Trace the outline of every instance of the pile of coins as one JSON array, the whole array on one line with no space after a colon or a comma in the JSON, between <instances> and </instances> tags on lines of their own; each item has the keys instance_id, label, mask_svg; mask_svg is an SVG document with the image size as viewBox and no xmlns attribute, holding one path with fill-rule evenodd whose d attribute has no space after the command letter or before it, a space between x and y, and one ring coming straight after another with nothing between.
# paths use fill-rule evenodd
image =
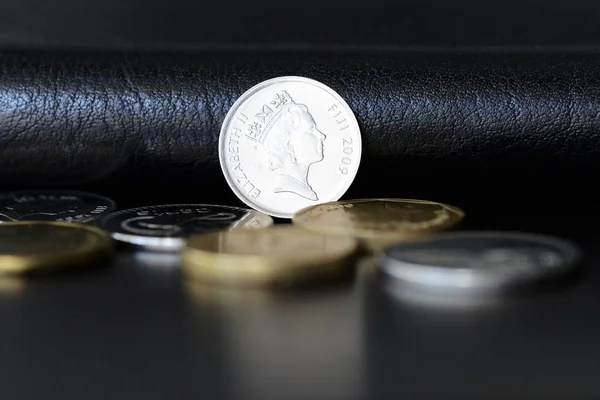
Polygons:
<instances>
[{"instance_id":1,"label":"pile of coins","mask_svg":"<svg viewBox=\"0 0 600 400\"><path fill-rule=\"evenodd\" d=\"M569 272L579 263L580 251L573 243L546 236L513 232L444 232L458 227L466 214L457 207L432 201L408 199L368 199L340 200L356 177L361 157L362 143L359 125L350 108L336 92L319 82L302 77L282 77L260 83L243 94L232 107L224 121L219 139L219 156L225 178L233 191L248 208L208 204L182 204L154 205L117 211L115 201L94 194L71 191L25 191L0 194L0 270L5 273L25 275L67 268L81 268L113 255L117 244L124 250L174 253L179 255L181 271L186 278L210 283L250 287L285 287L340 279L351 276L359 258L372 257L380 275L393 290L431 291L463 295L503 291ZM285 219L276 224L273 217Z\"/></svg>"}]
</instances>

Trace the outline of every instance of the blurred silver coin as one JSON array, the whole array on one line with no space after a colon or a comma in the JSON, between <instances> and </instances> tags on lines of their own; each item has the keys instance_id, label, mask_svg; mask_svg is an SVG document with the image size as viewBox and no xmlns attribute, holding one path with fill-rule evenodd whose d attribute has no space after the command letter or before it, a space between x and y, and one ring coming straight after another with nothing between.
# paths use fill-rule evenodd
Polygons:
<instances>
[{"instance_id":1,"label":"blurred silver coin","mask_svg":"<svg viewBox=\"0 0 600 400\"><path fill-rule=\"evenodd\" d=\"M184 246L187 237L194 234L203 233L224 229L249 228L257 229L267 227L273 224L273 218L256 211L237 207L203 204L175 204L171 205L163 205L149 206L125 210L109 214L97 222L97 226L110 232L115 240L135 245L146 249L158 251L175 251Z\"/></svg>"},{"instance_id":2,"label":"blurred silver coin","mask_svg":"<svg viewBox=\"0 0 600 400\"><path fill-rule=\"evenodd\" d=\"M91 193L74 191L48 190L33 191L33 190L0 193L0 222L33 220L83 223L93 221L114 210L116 205L111 199Z\"/></svg>"},{"instance_id":3,"label":"blurred silver coin","mask_svg":"<svg viewBox=\"0 0 600 400\"><path fill-rule=\"evenodd\" d=\"M388 278L405 285L417 285L423 288L468 292L492 292L553 277L569 271L576 266L580 258L580 251L574 244L554 237L516 232L463 232L442 234L423 240L395 244L385 249L379 256L377 262L380 271Z\"/></svg>"},{"instance_id":4,"label":"blurred silver coin","mask_svg":"<svg viewBox=\"0 0 600 400\"><path fill-rule=\"evenodd\" d=\"M355 116L345 101L333 90L320 82L306 78L289 76L267 80L251 88L236 101L228 113L222 126L219 142L219 156L222 169L228 183L239 199L252 208L269 215L289 219L300 209L320 203L338 200L348 190L356 175L361 160L362 144L360 130Z\"/></svg>"}]
</instances>

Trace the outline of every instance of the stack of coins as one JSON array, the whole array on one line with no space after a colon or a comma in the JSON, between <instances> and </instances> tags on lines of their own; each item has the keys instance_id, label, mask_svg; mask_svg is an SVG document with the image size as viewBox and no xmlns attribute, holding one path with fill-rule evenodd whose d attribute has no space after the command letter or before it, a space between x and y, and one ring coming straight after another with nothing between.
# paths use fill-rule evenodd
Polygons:
<instances>
[{"instance_id":1,"label":"stack of coins","mask_svg":"<svg viewBox=\"0 0 600 400\"><path fill-rule=\"evenodd\" d=\"M289 76L267 80L249 89L233 105L224 120L219 139L219 159L225 179L245 207L197 203L154 205L117 211L114 201L95 194L71 191L26 191L0 194L0 272L25 275L71 267L80 268L113 253L113 241L136 251L178 255L184 277L208 283L255 287L286 287L323 281L335 281L349 276L359 255L373 256L381 276L396 291L436 292L457 295L494 293L555 277L573 269L580 259L580 251L571 243L545 236L510 232L444 232L459 227L466 213L454 206L427 200L389 198L340 200L352 184L361 162L362 142L359 124L350 107L337 92L322 83L308 78ZM273 216L292 223L285 226L275 226Z\"/></svg>"}]
</instances>

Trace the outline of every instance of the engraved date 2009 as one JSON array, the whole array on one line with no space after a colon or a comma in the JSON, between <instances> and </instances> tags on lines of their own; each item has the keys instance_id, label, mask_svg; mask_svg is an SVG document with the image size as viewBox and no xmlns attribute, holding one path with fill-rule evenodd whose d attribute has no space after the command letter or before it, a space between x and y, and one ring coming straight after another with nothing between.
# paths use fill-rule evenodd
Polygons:
<instances>
[{"instance_id":1,"label":"engraved date 2009","mask_svg":"<svg viewBox=\"0 0 600 400\"><path fill-rule=\"evenodd\" d=\"M353 145L353 139L350 137L342 137L342 150L343 154L340 160L341 165L338 168L341 174L346 175L348 174L348 167L352 164L352 160L349 156L354 152ZM334 104L327 110L333 113L333 117L341 132L342 132L350 126L346 123L346 118L341 116L342 112L338 110L338 106Z\"/></svg>"},{"instance_id":2,"label":"engraved date 2009","mask_svg":"<svg viewBox=\"0 0 600 400\"><path fill-rule=\"evenodd\" d=\"M353 154L353 149L351 146L353 142L349 136L348 138L342 138L343 145L342 150L344 154L341 159L341 165L338 170L344 175L348 174L348 167L352 161L349 155Z\"/></svg>"}]
</instances>

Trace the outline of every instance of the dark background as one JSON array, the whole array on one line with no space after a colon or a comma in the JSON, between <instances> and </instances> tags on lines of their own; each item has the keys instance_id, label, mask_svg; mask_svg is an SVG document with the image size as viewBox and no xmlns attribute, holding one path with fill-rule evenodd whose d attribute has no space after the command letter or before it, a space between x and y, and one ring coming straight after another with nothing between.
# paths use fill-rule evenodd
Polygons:
<instances>
[{"instance_id":1,"label":"dark background","mask_svg":"<svg viewBox=\"0 0 600 400\"><path fill-rule=\"evenodd\" d=\"M442 1L438 0L373 0L368 2L296 1L277 2L258 0L250 2L235 1L186 1L182 0L141 2L137 0L112 0L89 2L70 0L5 0L0 5L0 43L6 46L30 47L34 46L79 48L212 49L216 47L297 49L304 48L358 47L373 50L422 47L446 49L460 47L499 48L532 47L571 48L596 47L600 42L597 24L600 14L600 5L593 1L538 0L492 0L483 2L471 0Z\"/></svg>"},{"instance_id":2,"label":"dark background","mask_svg":"<svg viewBox=\"0 0 600 400\"><path fill-rule=\"evenodd\" d=\"M488 168L474 149L449 156L424 152L405 169L403 154L386 153L387 159L378 164L375 156L368 159L346 197L407 197L442 201L462 207L468 215L460 229L509 229L552 234L575 241L585 251L581 274L534 293L478 306L436 306L413 299L397 299L385 292L367 265L355 281L335 287L290 293L253 292L205 287L179 278L176 260L124 251L105 270L29 282L0 279L0 396L4 399L279 399L518 398L597 398L600 394L600 313L600 274L598 270L598 207L595 136L577 137L577 128L558 138L527 141L527 131L510 131L510 120L500 133L517 144L518 169L511 162L513 158L484 153L497 163ZM598 90L595 74L600 38L600 3L592 1L369 1L358 5L308 2L209 2L108 0L92 2L69 0L0 0L0 72L35 82L37 71L56 71L55 58L63 61L67 76L84 77L88 70L68 70L70 60L84 60L83 65L96 65L99 77L111 71L114 59L149 59L152 72L167 64L172 71L189 71L189 59L205 60L211 50L227 55L221 67L242 53L253 59L257 51L268 51L282 62L289 54L337 51L348 54L412 60L409 69L415 78L437 59L456 58L455 70L468 70L469 65L504 63L503 55L518 60L510 67L529 79L550 60L564 57L573 75L587 67L589 94ZM173 202L198 202L240 205L216 169L199 161L193 175L175 174L161 165L161 179L154 183L152 174L137 183L130 178L142 175L143 167L92 185L77 180L75 187L108 195L124 207ZM37 177L40 186L52 185L57 166L46 159L23 156L0 173L4 177ZM591 96L582 102L589 113L581 125L593 134L598 98ZM88 166L111 165L110 153L91 153ZM528 151L547 156L547 164L527 167ZM574 90L564 84L558 97L568 105ZM25 184L17 179L6 179L5 190ZM72 168L75 177L86 176L86 168ZM61 82L50 79L38 87L49 88ZM17 91L22 79L3 85ZM519 63L519 54L539 62ZM445 159L443 170L429 160ZM535 82L552 86L543 74ZM564 140L580 144L576 149L564 145ZM136 76L143 82L145 63ZM444 71L445 64L435 64L434 71ZM165 183L170 173L176 183Z\"/></svg>"}]
</instances>

